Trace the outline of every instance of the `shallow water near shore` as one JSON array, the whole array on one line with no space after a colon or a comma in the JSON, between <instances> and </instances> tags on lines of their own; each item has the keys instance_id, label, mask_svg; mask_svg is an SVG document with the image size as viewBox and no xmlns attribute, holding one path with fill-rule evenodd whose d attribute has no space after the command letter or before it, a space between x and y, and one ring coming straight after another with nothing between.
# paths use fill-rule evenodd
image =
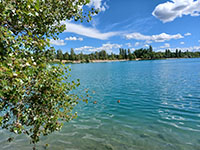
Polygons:
<instances>
[{"instance_id":1,"label":"shallow water near shore","mask_svg":"<svg viewBox=\"0 0 200 150\"><path fill-rule=\"evenodd\" d=\"M89 88L91 92L95 90L95 94L92 94L93 98L88 104L81 103L75 108L78 113L78 118L68 123L66 123L60 132L56 132L49 136L41 138L41 142L37 146L38 149L45 149L44 144L49 143L48 149L53 150L143 150L200 150L200 59L176 59L172 60L133 61L121 62L98 63L80 64L71 64L72 71L71 74L74 79L80 78L81 84L81 89ZM5 142L10 134L5 131L0 130L0 150L24 150L31 149L32 145L29 144L29 140L23 135L16 136L16 139L12 143ZM97 104L93 104L93 101L97 101ZM116 103L118 99L121 103Z\"/></svg>"}]
</instances>

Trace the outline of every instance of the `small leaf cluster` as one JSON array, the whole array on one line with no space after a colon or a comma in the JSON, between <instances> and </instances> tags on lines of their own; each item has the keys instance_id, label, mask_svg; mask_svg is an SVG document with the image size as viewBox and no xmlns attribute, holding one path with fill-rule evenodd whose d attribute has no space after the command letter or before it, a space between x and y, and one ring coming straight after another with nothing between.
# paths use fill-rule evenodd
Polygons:
<instances>
[{"instance_id":1,"label":"small leaf cluster","mask_svg":"<svg viewBox=\"0 0 200 150\"><path fill-rule=\"evenodd\" d=\"M71 82L69 73L70 68L63 65L51 65L51 61L54 59L55 51L53 47L50 47L49 41L50 37L56 39L58 34L64 31L66 27L62 23L63 20L71 20L71 19L83 21L85 18L88 22L95 11L93 8L89 13L84 13L83 9L84 5L88 4L89 0L0 0L0 126L5 129L17 134L27 134L31 139L31 143L36 143L40 140L40 135L47 135L53 132L61 129L63 121L69 121L77 116L77 114L72 112L73 108L78 104L80 100L87 102L88 99L87 94L86 98L76 95L74 91L80 84L79 80Z\"/></svg>"}]
</instances>

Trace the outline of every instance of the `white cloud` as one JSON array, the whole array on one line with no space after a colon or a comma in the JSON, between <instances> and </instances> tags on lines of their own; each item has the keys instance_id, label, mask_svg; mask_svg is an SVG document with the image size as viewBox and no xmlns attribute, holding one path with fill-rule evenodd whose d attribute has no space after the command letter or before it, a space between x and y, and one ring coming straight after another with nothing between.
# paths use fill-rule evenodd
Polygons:
<instances>
[{"instance_id":1,"label":"white cloud","mask_svg":"<svg viewBox=\"0 0 200 150\"><path fill-rule=\"evenodd\" d=\"M118 49L122 47L123 46L119 44L115 44L105 43L107 44L102 44L102 46L100 47L84 46L85 47L76 48L73 50L78 51L92 52L104 50L108 52L112 52L114 49Z\"/></svg>"},{"instance_id":2,"label":"white cloud","mask_svg":"<svg viewBox=\"0 0 200 150\"><path fill-rule=\"evenodd\" d=\"M106 43L108 44L103 44L102 47L98 48L98 50L103 50L101 49L108 51L112 51L114 49L118 49L122 47L122 45L120 44L114 44Z\"/></svg>"},{"instance_id":3,"label":"white cloud","mask_svg":"<svg viewBox=\"0 0 200 150\"><path fill-rule=\"evenodd\" d=\"M192 47L179 48L175 48L177 49L181 49L183 51L188 51L186 50L191 51L200 51L200 46L190 46Z\"/></svg>"},{"instance_id":4,"label":"white cloud","mask_svg":"<svg viewBox=\"0 0 200 150\"><path fill-rule=\"evenodd\" d=\"M136 47L140 45L139 41L138 43L137 41L135 44Z\"/></svg>"},{"instance_id":5,"label":"white cloud","mask_svg":"<svg viewBox=\"0 0 200 150\"><path fill-rule=\"evenodd\" d=\"M98 30L94 28L88 27L84 27L86 26L71 23L67 22L63 22L65 25L66 23L66 30L63 32L69 32L74 33L85 36L92 38L103 40L106 40L113 36L117 35L118 34L120 33L116 32L112 32L102 33Z\"/></svg>"},{"instance_id":6,"label":"white cloud","mask_svg":"<svg viewBox=\"0 0 200 150\"><path fill-rule=\"evenodd\" d=\"M200 40L197 41L200 43Z\"/></svg>"},{"instance_id":7,"label":"white cloud","mask_svg":"<svg viewBox=\"0 0 200 150\"><path fill-rule=\"evenodd\" d=\"M56 40L50 39L50 44L59 46L63 46L67 44L63 41L65 40L59 40L61 39Z\"/></svg>"},{"instance_id":8,"label":"white cloud","mask_svg":"<svg viewBox=\"0 0 200 150\"><path fill-rule=\"evenodd\" d=\"M151 44L153 42L151 41L146 41L147 44Z\"/></svg>"},{"instance_id":9,"label":"white cloud","mask_svg":"<svg viewBox=\"0 0 200 150\"><path fill-rule=\"evenodd\" d=\"M186 44L184 42L180 42L181 46L182 45Z\"/></svg>"},{"instance_id":10,"label":"white cloud","mask_svg":"<svg viewBox=\"0 0 200 150\"><path fill-rule=\"evenodd\" d=\"M66 37L65 40L74 41L78 41L76 40L83 41L83 38L78 37L80 38L74 37Z\"/></svg>"},{"instance_id":11,"label":"white cloud","mask_svg":"<svg viewBox=\"0 0 200 150\"><path fill-rule=\"evenodd\" d=\"M158 35L153 35L149 36L147 35L143 35L140 33L130 33L132 34L127 34L125 35L126 39L130 39L141 40L145 40L147 42L153 41L156 42L163 42L168 41L172 39L180 39L184 37L180 34L171 35L164 33L162 33Z\"/></svg>"},{"instance_id":12,"label":"white cloud","mask_svg":"<svg viewBox=\"0 0 200 150\"><path fill-rule=\"evenodd\" d=\"M135 51L135 48L132 48L129 50L134 51Z\"/></svg>"},{"instance_id":13,"label":"white cloud","mask_svg":"<svg viewBox=\"0 0 200 150\"><path fill-rule=\"evenodd\" d=\"M161 45L160 48L169 48L170 46L170 44L169 43L165 43L162 47Z\"/></svg>"},{"instance_id":14,"label":"white cloud","mask_svg":"<svg viewBox=\"0 0 200 150\"><path fill-rule=\"evenodd\" d=\"M132 45L133 44L129 43L124 44L129 47L132 47Z\"/></svg>"},{"instance_id":15,"label":"white cloud","mask_svg":"<svg viewBox=\"0 0 200 150\"><path fill-rule=\"evenodd\" d=\"M90 3L87 5L90 7L94 7L95 9L99 9L100 11L104 11L109 8L107 4L106 3L105 1L103 4L102 0L90 0Z\"/></svg>"},{"instance_id":16,"label":"white cloud","mask_svg":"<svg viewBox=\"0 0 200 150\"><path fill-rule=\"evenodd\" d=\"M152 15L159 19L164 23L173 21L174 19L178 17L182 17L183 15L198 16L200 15L200 1L198 0L172 0L164 3L160 4L157 6L156 7L152 13Z\"/></svg>"},{"instance_id":17,"label":"white cloud","mask_svg":"<svg viewBox=\"0 0 200 150\"><path fill-rule=\"evenodd\" d=\"M182 48L178 47L173 49L174 52L175 50L176 49L180 49L182 51L188 51L186 50L191 51L200 51L200 46L192 46L190 47L186 47Z\"/></svg>"},{"instance_id":18,"label":"white cloud","mask_svg":"<svg viewBox=\"0 0 200 150\"><path fill-rule=\"evenodd\" d=\"M192 34L188 32L188 33L183 34L186 36L188 36L192 35Z\"/></svg>"},{"instance_id":19,"label":"white cloud","mask_svg":"<svg viewBox=\"0 0 200 150\"><path fill-rule=\"evenodd\" d=\"M182 51L183 52L188 51L186 50L196 52L196 51L200 51L200 46L192 46L190 47L180 47L170 48L170 51L175 52L176 50L177 49ZM165 49L160 49L157 51L163 51L164 53Z\"/></svg>"},{"instance_id":20,"label":"white cloud","mask_svg":"<svg viewBox=\"0 0 200 150\"><path fill-rule=\"evenodd\" d=\"M84 51L89 49L93 49L95 47L89 46L86 46L82 47L73 49L76 51Z\"/></svg>"},{"instance_id":21,"label":"white cloud","mask_svg":"<svg viewBox=\"0 0 200 150\"><path fill-rule=\"evenodd\" d=\"M145 44L144 47L149 47L149 45L147 44Z\"/></svg>"}]
</instances>

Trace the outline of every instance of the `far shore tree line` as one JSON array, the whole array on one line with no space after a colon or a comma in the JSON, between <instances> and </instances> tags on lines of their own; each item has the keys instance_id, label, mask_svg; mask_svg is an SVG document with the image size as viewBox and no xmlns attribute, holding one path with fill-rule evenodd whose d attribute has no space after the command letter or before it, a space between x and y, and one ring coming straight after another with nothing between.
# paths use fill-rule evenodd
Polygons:
<instances>
[{"instance_id":1,"label":"far shore tree line","mask_svg":"<svg viewBox=\"0 0 200 150\"><path fill-rule=\"evenodd\" d=\"M129 49L120 48L119 50L119 54L113 54L115 53L108 54L105 50L97 51L93 53L89 54L83 54L82 52L78 54L77 55L72 47L70 53L67 52L63 54L62 50L57 50L57 52L55 56L55 58L61 61L64 60L68 61L72 61L89 62L93 60L137 60L135 59L144 60L162 59L171 58L196 58L200 57L200 52L192 52L188 51L188 50L184 52L180 50L176 49L176 51L175 52L171 51L168 49L165 50L165 52L154 52L152 46L149 46L149 48L144 48L138 49L133 52Z\"/></svg>"}]
</instances>

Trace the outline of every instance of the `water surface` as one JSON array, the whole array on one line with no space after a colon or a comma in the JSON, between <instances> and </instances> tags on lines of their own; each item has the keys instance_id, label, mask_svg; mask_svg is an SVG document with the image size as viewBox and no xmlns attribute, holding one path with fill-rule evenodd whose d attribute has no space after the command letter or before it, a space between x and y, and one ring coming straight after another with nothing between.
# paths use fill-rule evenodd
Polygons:
<instances>
[{"instance_id":1,"label":"water surface","mask_svg":"<svg viewBox=\"0 0 200 150\"><path fill-rule=\"evenodd\" d=\"M200 59L175 59L171 60L136 61L101 63L79 64L71 64L72 72L73 79L79 78L81 82L81 89L88 88L95 93L92 100L87 104L81 104L75 109L78 111L79 117L71 122L65 124L61 132L57 132L47 137L42 137L41 141L38 145L38 149L44 149L43 144L49 143L49 149L72 150L162 150L200 150ZM31 149L28 139L24 135L17 136L15 141L11 143L5 141L9 134L4 131L0 131L0 149L5 150L20 150ZM93 101L97 101L97 104L93 104ZM120 103L116 102L120 99Z\"/></svg>"}]
</instances>

